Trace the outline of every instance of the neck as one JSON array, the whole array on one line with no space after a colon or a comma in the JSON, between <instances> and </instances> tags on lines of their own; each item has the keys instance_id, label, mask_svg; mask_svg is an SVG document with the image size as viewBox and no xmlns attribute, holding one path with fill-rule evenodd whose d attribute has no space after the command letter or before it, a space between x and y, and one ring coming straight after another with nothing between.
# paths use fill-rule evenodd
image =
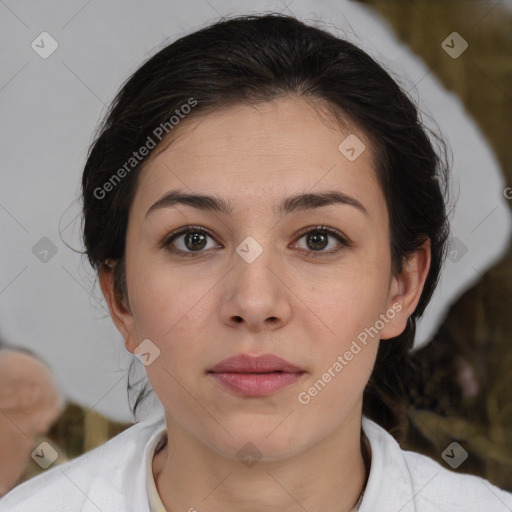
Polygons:
<instances>
[{"instance_id":1,"label":"neck","mask_svg":"<svg viewBox=\"0 0 512 512\"><path fill-rule=\"evenodd\" d=\"M364 461L361 438L361 415L348 419L332 434L306 450L290 458L270 461L261 459L253 465L244 465L236 458L230 458L220 455L179 427L167 416L168 444L153 458L153 469L157 488L163 504L168 512L180 510L206 512L231 509L243 512L255 512L263 510L271 512L349 512L356 504L364 488L369 470Z\"/></svg>"}]
</instances>

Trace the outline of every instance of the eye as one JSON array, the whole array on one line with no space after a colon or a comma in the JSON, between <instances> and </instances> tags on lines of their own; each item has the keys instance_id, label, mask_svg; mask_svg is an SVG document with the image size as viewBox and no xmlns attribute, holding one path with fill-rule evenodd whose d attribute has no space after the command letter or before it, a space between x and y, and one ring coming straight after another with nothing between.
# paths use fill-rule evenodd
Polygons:
<instances>
[{"instance_id":1,"label":"eye","mask_svg":"<svg viewBox=\"0 0 512 512\"><path fill-rule=\"evenodd\" d=\"M195 253L205 253L204 249L216 248L220 247L218 244L214 243L208 247L208 238L214 239L207 230L200 226L186 226L170 233L162 243L162 247L166 247L170 251L185 256L195 256Z\"/></svg>"},{"instance_id":2,"label":"eye","mask_svg":"<svg viewBox=\"0 0 512 512\"><path fill-rule=\"evenodd\" d=\"M222 247L214 241L213 237L208 230L200 226L185 226L170 233L163 241L160 245L167 248L171 252L181 256L192 257L201 255L207 252L207 249L220 248ZM339 231L323 226L317 226L312 228L310 227L300 236L298 240L305 239L306 247L300 248L307 252L309 256L315 257L332 255L352 245ZM213 241L208 245L208 237ZM324 249L331 247L331 250Z\"/></svg>"},{"instance_id":3,"label":"eye","mask_svg":"<svg viewBox=\"0 0 512 512\"><path fill-rule=\"evenodd\" d=\"M308 228L307 232L300 236L299 240L304 239L306 247L302 248L310 254L307 254L314 257L321 256L325 256L336 253L351 245L351 244L339 231L323 226L316 226L314 229ZM324 250L330 246L332 250ZM330 238L335 240L336 242L329 241Z\"/></svg>"}]
</instances>

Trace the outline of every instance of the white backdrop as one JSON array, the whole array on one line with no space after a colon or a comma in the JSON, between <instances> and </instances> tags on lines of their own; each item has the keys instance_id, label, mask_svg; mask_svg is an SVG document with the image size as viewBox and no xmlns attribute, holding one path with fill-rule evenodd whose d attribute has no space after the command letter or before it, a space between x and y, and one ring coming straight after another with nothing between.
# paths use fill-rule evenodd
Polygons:
<instances>
[{"instance_id":1,"label":"white backdrop","mask_svg":"<svg viewBox=\"0 0 512 512\"><path fill-rule=\"evenodd\" d=\"M122 82L165 43L217 20L218 16L276 11L292 14L307 21L322 20L325 28L343 33L399 75L412 96L436 120L454 153L452 195L458 198L452 220L454 246L433 301L419 324L417 346L424 344L435 332L452 302L502 256L509 242L512 219L503 193L506 184L486 140L457 97L443 89L429 68L397 40L386 23L369 8L342 0L233 1L229 0L105 1L85 0L36 2L25 0L0 2L1 77L0 92L2 157L0 167L0 227L3 241L0 253L0 337L9 343L33 349L51 365L67 398L122 422L130 419L126 396L126 374L131 355L125 352L121 336L112 324L92 271L84 259L65 245L81 249L78 194L81 173L95 127ZM437 41L440 58L453 59L442 47L442 41ZM457 59L471 59L471 44Z\"/></svg>"}]
</instances>

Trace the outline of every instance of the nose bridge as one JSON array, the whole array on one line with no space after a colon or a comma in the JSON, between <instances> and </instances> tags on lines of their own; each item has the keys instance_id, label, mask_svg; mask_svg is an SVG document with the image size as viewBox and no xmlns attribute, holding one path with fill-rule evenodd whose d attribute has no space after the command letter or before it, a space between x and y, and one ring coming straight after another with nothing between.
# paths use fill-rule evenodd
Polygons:
<instances>
[{"instance_id":1,"label":"nose bridge","mask_svg":"<svg viewBox=\"0 0 512 512\"><path fill-rule=\"evenodd\" d=\"M268 197L263 207L259 205L255 208L241 208L238 212L237 218L245 233L239 230L238 234L244 236L235 247L235 252L239 259L235 258L235 267L245 269L251 274L255 272L261 272L269 266L276 265L276 255L277 243L275 239L276 235L275 223L275 219L268 210L268 206L264 206L268 202Z\"/></svg>"},{"instance_id":2,"label":"nose bridge","mask_svg":"<svg viewBox=\"0 0 512 512\"><path fill-rule=\"evenodd\" d=\"M273 243L271 233L267 235L261 229L255 236L250 235L243 239L235 248L234 267L227 284L227 288L222 306L222 310L225 321L235 321L239 324L241 319L254 329L262 328L266 322L281 323L286 320L290 313L290 305L286 287L278 277L280 273L279 255Z\"/></svg>"},{"instance_id":3,"label":"nose bridge","mask_svg":"<svg viewBox=\"0 0 512 512\"><path fill-rule=\"evenodd\" d=\"M261 232L254 236L248 235L235 248L236 255L235 260L235 274L237 274L237 280L244 282L255 289L263 287L269 291L274 288L276 277L275 278L276 269L279 265L278 256L274 242L272 242L272 233L268 234Z\"/></svg>"}]
</instances>

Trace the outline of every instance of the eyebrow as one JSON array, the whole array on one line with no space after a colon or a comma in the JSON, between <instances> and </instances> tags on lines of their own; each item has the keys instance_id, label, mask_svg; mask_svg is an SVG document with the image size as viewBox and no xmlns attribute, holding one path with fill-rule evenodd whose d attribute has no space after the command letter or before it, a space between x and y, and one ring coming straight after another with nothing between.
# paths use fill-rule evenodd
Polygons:
<instances>
[{"instance_id":1,"label":"eyebrow","mask_svg":"<svg viewBox=\"0 0 512 512\"><path fill-rule=\"evenodd\" d=\"M305 211L330 205L337 204L352 206L368 216L368 212L364 206L356 199L348 195L338 191L328 191L320 193L304 193L288 197L274 210L277 215L285 215L292 212L299 211ZM234 208L231 202L221 198L202 194L191 194L183 193L178 190L173 190L167 193L152 205L146 213L146 217L152 212L160 209L172 207L176 205L184 205L189 206L206 211L213 211L228 214L232 214Z\"/></svg>"}]
</instances>

